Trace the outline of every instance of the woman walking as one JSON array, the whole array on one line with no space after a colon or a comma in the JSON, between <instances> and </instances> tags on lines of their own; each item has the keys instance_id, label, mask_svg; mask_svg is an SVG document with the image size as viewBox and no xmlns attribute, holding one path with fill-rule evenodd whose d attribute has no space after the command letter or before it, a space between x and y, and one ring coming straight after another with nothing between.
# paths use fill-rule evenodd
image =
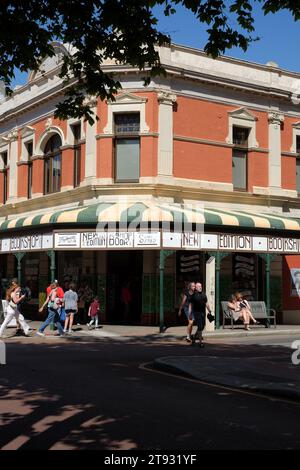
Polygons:
<instances>
[{"instance_id":1,"label":"woman walking","mask_svg":"<svg viewBox=\"0 0 300 470\"><path fill-rule=\"evenodd\" d=\"M61 299L57 291L58 289L58 284L55 282L50 285L51 289L47 297L45 302L39 310L39 312L42 312L46 304L48 305L48 315L46 320L42 324L39 329L37 333L38 336L45 336L44 331L50 323L54 323L58 329L59 335L57 336L64 336L64 331L60 322L58 312L61 305Z\"/></svg>"},{"instance_id":2,"label":"woman walking","mask_svg":"<svg viewBox=\"0 0 300 470\"><path fill-rule=\"evenodd\" d=\"M21 289L17 282L12 281L11 287L7 290L6 295L6 300L8 301L7 312L5 319L1 326L0 331L0 337L2 337L4 331L11 320L15 317L17 324L19 323L24 332L25 336L29 336L30 328L24 319L23 315L20 314L18 307L20 303L25 298L25 294L21 296Z\"/></svg>"}]
</instances>

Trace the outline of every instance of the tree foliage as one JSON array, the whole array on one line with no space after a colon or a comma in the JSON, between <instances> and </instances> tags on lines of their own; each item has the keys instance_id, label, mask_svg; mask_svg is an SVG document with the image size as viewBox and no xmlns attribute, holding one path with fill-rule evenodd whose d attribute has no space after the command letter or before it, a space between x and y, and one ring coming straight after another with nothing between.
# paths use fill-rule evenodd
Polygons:
<instances>
[{"instance_id":1,"label":"tree foliage","mask_svg":"<svg viewBox=\"0 0 300 470\"><path fill-rule=\"evenodd\" d=\"M252 10L254 2L259 3L265 14L278 12L283 9L289 10L296 21L300 16L300 0L150 0L146 1L130 0L0 0L0 79L4 82L7 93L12 93L11 84L16 68L22 71L37 70L45 57L54 55L53 42L58 41L71 46L74 53L64 57L60 74L65 88L65 99L57 106L56 115L61 118L83 116L92 122L92 113L84 98L87 94L110 100L121 86L114 76L103 71L103 61L111 59L122 65L129 64L145 72L145 84L152 77L163 72L155 45L169 44L170 38L158 30L158 22L153 12L154 7L161 6L166 16L173 15L177 6L183 6L193 13L208 33L208 37L205 52L215 58L235 45L245 50L254 39L253 35L255 30Z\"/></svg>"}]
</instances>

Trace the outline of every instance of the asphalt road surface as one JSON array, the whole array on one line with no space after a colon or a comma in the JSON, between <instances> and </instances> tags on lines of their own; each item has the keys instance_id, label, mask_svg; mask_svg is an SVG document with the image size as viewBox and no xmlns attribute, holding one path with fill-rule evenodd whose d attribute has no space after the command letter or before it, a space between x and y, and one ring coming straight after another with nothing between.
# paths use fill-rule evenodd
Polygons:
<instances>
[{"instance_id":1,"label":"asphalt road surface","mask_svg":"<svg viewBox=\"0 0 300 470\"><path fill-rule=\"evenodd\" d=\"M24 338L8 339L7 344L7 365L0 365L0 449L55 449L156 450L160 450L247 449L300 449L299 423L300 419L300 402L269 397L208 384L148 369L154 358L181 355L212 355L220 357L258 357L273 354L283 361L290 361L290 344L294 338L278 337L249 338L220 340L208 343L204 349L191 347L182 340L148 342L142 338L129 340L105 338L77 340Z\"/></svg>"}]
</instances>

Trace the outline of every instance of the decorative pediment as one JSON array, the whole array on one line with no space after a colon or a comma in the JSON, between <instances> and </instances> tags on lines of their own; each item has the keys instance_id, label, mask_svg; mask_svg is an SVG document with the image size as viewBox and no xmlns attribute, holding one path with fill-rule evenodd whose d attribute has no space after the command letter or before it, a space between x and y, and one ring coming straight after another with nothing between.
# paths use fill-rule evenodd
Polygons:
<instances>
[{"instance_id":1,"label":"decorative pediment","mask_svg":"<svg viewBox=\"0 0 300 470\"><path fill-rule=\"evenodd\" d=\"M146 103L147 102L147 98L139 96L136 95L128 92L124 92L126 93L122 93L116 96L115 101L110 101L110 104L136 104Z\"/></svg>"},{"instance_id":2,"label":"decorative pediment","mask_svg":"<svg viewBox=\"0 0 300 470\"><path fill-rule=\"evenodd\" d=\"M69 55L69 52L64 44L55 41L51 44L53 48L55 54L51 57L46 57L41 64L38 71L32 71L29 73L28 80L29 83L40 77L44 74L48 72L57 68L62 62L64 56Z\"/></svg>"},{"instance_id":3,"label":"decorative pediment","mask_svg":"<svg viewBox=\"0 0 300 470\"><path fill-rule=\"evenodd\" d=\"M31 136L35 133L35 129L33 127L29 126L26 126L22 129L21 134L22 138L25 138Z\"/></svg>"},{"instance_id":4,"label":"decorative pediment","mask_svg":"<svg viewBox=\"0 0 300 470\"><path fill-rule=\"evenodd\" d=\"M10 141L7 137L2 136L1 138L0 136L0 146L8 145Z\"/></svg>"},{"instance_id":5,"label":"decorative pediment","mask_svg":"<svg viewBox=\"0 0 300 470\"><path fill-rule=\"evenodd\" d=\"M252 121L257 121L257 117L252 114L248 109L243 107L236 110L232 111L228 113L230 117L243 120Z\"/></svg>"}]
</instances>

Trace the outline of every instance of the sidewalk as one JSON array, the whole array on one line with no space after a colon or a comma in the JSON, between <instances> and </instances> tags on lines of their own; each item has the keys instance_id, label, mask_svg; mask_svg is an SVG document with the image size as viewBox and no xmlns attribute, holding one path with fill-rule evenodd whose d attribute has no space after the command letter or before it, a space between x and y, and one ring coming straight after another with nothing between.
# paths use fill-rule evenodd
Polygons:
<instances>
[{"instance_id":1,"label":"sidewalk","mask_svg":"<svg viewBox=\"0 0 300 470\"><path fill-rule=\"evenodd\" d=\"M160 333L158 326L115 325L105 324L98 330L89 330L86 325L73 325L73 332L72 336L91 337L99 338L103 337L114 338L140 338L151 339L174 340L183 339L186 335L186 326L174 326L167 328L164 333ZM277 328L272 327L266 328L261 325L251 327L251 331L245 331L242 326L233 330L229 328L216 330L211 332L204 332L204 337L208 339L213 339L250 337L270 335L299 335L300 340L300 325L278 325ZM42 323L39 321L28 321L31 328L36 332ZM52 336L54 332L48 327L45 332L48 336ZM9 328L8 331L13 329Z\"/></svg>"},{"instance_id":2,"label":"sidewalk","mask_svg":"<svg viewBox=\"0 0 300 470\"><path fill-rule=\"evenodd\" d=\"M203 356L205 352L202 348L197 356L187 356L165 357L154 360L153 367L156 369L177 374L211 384L216 384L231 388L236 388L249 391L261 393L278 397L300 400L300 380L299 371L300 366L293 365L291 361L284 360L280 357L251 358L221 357Z\"/></svg>"}]
</instances>

